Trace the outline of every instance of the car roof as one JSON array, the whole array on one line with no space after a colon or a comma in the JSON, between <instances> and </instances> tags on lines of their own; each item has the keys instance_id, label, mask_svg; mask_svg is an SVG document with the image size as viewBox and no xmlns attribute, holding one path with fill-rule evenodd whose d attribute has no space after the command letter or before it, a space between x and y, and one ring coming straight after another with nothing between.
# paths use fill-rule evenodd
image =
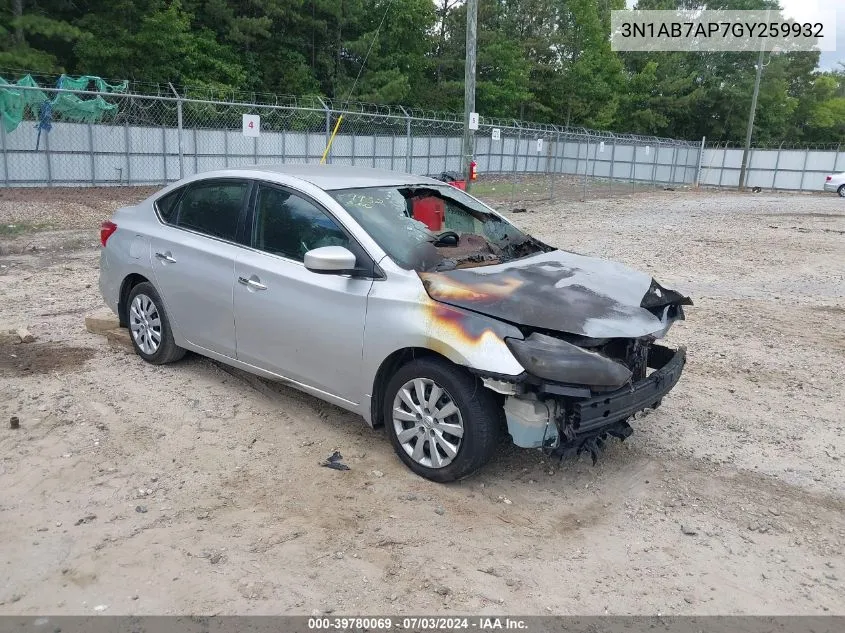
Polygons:
<instances>
[{"instance_id":1,"label":"car roof","mask_svg":"<svg viewBox=\"0 0 845 633\"><path fill-rule=\"evenodd\" d=\"M351 188L429 184L445 184L441 181L428 177L414 175L396 171L355 166L307 164L276 164L274 165L260 165L232 168L226 171L238 172L249 171L283 175L305 181L324 190L346 189Z\"/></svg>"}]
</instances>

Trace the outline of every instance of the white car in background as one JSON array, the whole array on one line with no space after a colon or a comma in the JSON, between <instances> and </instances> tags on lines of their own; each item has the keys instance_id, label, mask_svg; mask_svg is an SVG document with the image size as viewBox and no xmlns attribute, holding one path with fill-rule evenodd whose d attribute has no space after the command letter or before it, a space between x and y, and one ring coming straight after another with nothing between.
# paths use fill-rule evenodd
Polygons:
<instances>
[{"instance_id":1,"label":"white car in background","mask_svg":"<svg viewBox=\"0 0 845 633\"><path fill-rule=\"evenodd\" d=\"M841 172L825 176L824 192L836 192L841 197L845 198L845 172Z\"/></svg>"}]
</instances>

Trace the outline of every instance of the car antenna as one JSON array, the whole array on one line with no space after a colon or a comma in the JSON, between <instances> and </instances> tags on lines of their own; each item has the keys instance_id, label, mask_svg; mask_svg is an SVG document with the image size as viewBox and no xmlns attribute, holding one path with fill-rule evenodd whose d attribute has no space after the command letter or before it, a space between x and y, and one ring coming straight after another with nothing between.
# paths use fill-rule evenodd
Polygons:
<instances>
[{"instance_id":1,"label":"car antenna","mask_svg":"<svg viewBox=\"0 0 845 633\"><path fill-rule=\"evenodd\" d=\"M394 0L389 0L386 9L370 43L369 47L362 62L357 75L348 93L343 107L348 106L351 97L364 68L388 13ZM319 164L325 164L328 155L343 118L342 112L338 118L322 156Z\"/></svg>"}]
</instances>

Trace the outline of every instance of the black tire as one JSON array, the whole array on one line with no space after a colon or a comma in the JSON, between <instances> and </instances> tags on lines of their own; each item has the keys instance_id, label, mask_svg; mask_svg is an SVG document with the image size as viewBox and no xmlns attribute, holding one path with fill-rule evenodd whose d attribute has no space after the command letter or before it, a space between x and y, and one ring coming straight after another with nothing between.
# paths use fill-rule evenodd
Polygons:
<instances>
[{"instance_id":1,"label":"black tire","mask_svg":"<svg viewBox=\"0 0 845 633\"><path fill-rule=\"evenodd\" d=\"M839 196L845 198L845 183L838 188L837 192Z\"/></svg>"},{"instance_id":2,"label":"black tire","mask_svg":"<svg viewBox=\"0 0 845 633\"><path fill-rule=\"evenodd\" d=\"M143 282L133 287L128 296L126 304L127 325L130 331L130 339L137 354L144 360L152 364L160 365L177 361L185 355L186 350L175 344L168 317L164 308L163 301L153 285L148 282ZM147 297L152 304L152 312L158 316L161 325L157 328L153 328L160 336L160 341L156 349L151 353L142 349L133 330L133 321L137 323L137 317L133 316L132 306L135 299L140 296Z\"/></svg>"},{"instance_id":3,"label":"black tire","mask_svg":"<svg viewBox=\"0 0 845 633\"><path fill-rule=\"evenodd\" d=\"M427 479L441 483L462 479L474 473L490 460L495 450L500 434L504 413L492 393L482 386L479 380L464 369L439 358L420 358L412 361L400 368L388 383L383 404L383 420L394 449L401 460L415 473ZM451 399L459 411L463 426L463 434L456 454L447 465L437 468L428 467L414 460L399 441L393 418L394 400L402 387L416 378L430 380L443 389L447 398ZM430 452L432 446L429 442L426 449ZM413 427L415 422L405 422Z\"/></svg>"}]
</instances>

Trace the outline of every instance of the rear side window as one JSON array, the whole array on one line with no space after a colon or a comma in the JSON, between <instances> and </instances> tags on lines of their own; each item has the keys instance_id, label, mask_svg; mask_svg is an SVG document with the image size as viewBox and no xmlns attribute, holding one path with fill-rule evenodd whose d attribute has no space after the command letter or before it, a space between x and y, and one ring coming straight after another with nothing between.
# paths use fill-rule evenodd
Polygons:
<instances>
[{"instance_id":1,"label":"rear side window","mask_svg":"<svg viewBox=\"0 0 845 633\"><path fill-rule=\"evenodd\" d=\"M184 189L180 188L158 199L155 203L155 205L163 222L171 224L174 223L178 201Z\"/></svg>"},{"instance_id":2,"label":"rear side window","mask_svg":"<svg viewBox=\"0 0 845 633\"><path fill-rule=\"evenodd\" d=\"M248 188L247 181L211 181L190 185L178 202L176 214L171 223L182 228L188 229L230 241L236 241L238 222Z\"/></svg>"}]
</instances>

